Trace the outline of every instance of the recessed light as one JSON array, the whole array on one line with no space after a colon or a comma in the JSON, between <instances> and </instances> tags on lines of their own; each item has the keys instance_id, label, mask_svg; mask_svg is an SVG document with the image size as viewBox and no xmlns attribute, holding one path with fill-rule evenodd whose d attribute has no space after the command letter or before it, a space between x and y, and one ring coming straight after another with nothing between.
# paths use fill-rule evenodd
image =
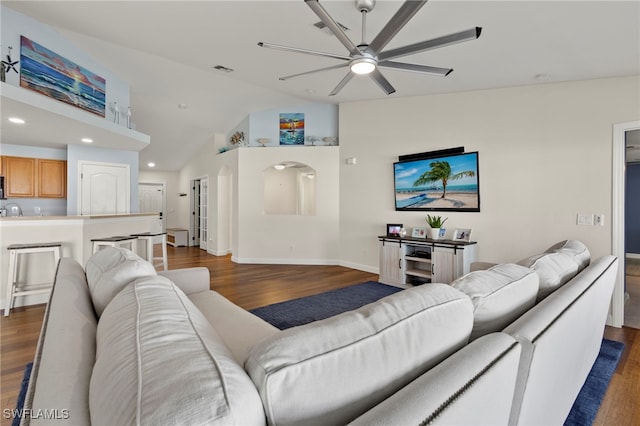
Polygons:
<instances>
[{"instance_id":1,"label":"recessed light","mask_svg":"<svg viewBox=\"0 0 640 426\"><path fill-rule=\"evenodd\" d=\"M80 140L84 143L93 143L93 139L89 138L85 138L87 137L83 138Z\"/></svg>"},{"instance_id":2,"label":"recessed light","mask_svg":"<svg viewBox=\"0 0 640 426\"><path fill-rule=\"evenodd\" d=\"M24 124L25 122L26 121L22 119L17 117L11 117L7 119L14 124Z\"/></svg>"},{"instance_id":3,"label":"recessed light","mask_svg":"<svg viewBox=\"0 0 640 426\"><path fill-rule=\"evenodd\" d=\"M180 103L179 105L178 103L178 108L181 109L186 109L188 108L188 104L184 103Z\"/></svg>"},{"instance_id":4,"label":"recessed light","mask_svg":"<svg viewBox=\"0 0 640 426\"><path fill-rule=\"evenodd\" d=\"M281 164L277 164L272 167L277 170L281 170L285 169L285 165Z\"/></svg>"},{"instance_id":5,"label":"recessed light","mask_svg":"<svg viewBox=\"0 0 640 426\"><path fill-rule=\"evenodd\" d=\"M146 164L148 165L146 166L151 167L155 167L155 163L154 162L150 162Z\"/></svg>"}]
</instances>

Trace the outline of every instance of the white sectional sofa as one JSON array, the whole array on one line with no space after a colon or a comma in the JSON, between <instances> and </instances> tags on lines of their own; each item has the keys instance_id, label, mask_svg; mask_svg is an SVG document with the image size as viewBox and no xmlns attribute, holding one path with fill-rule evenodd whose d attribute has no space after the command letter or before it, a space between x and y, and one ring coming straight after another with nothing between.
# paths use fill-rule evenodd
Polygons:
<instances>
[{"instance_id":1,"label":"white sectional sofa","mask_svg":"<svg viewBox=\"0 0 640 426\"><path fill-rule=\"evenodd\" d=\"M61 259L42 328L24 408L34 418L24 417L21 424L50 424L42 410L67 410L55 424L154 424L364 424L451 423L474 424L562 424L598 353L617 266L615 257L606 256L588 265L588 252L578 255L577 242L566 242L552 247L549 255L536 258L531 265L500 265L470 274L451 284L424 285L397 293L358 309L328 319L281 331L210 290L208 271L205 267L156 273L152 266L125 249L106 248L94 255L83 269L75 260ZM573 278L560 269L553 276L558 252L577 261ZM540 288L556 287L549 295L540 295Z\"/></svg>"}]
</instances>

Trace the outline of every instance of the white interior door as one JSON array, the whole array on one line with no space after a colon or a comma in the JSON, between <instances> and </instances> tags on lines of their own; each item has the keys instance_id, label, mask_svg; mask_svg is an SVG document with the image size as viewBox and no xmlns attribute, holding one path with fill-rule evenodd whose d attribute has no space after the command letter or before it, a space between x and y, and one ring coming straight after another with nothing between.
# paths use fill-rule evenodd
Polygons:
<instances>
[{"instance_id":1,"label":"white interior door","mask_svg":"<svg viewBox=\"0 0 640 426\"><path fill-rule=\"evenodd\" d=\"M165 201L164 184L160 183L139 183L138 187L139 199L139 211L145 213L159 213L158 217L151 221L151 232L163 232L166 228L164 221L165 215L164 209Z\"/></svg>"},{"instance_id":2,"label":"white interior door","mask_svg":"<svg viewBox=\"0 0 640 426\"><path fill-rule=\"evenodd\" d=\"M84 215L130 213L130 172L128 164L116 164L89 162L81 162L79 164L79 171L80 175L78 180L80 188L79 192L80 196L78 201L80 214Z\"/></svg>"},{"instance_id":3,"label":"white interior door","mask_svg":"<svg viewBox=\"0 0 640 426\"><path fill-rule=\"evenodd\" d=\"M199 207L200 210L199 215L200 224L199 247L204 250L207 250L208 234L208 178L204 178L200 180L200 189L199 194L200 198Z\"/></svg>"}]
</instances>

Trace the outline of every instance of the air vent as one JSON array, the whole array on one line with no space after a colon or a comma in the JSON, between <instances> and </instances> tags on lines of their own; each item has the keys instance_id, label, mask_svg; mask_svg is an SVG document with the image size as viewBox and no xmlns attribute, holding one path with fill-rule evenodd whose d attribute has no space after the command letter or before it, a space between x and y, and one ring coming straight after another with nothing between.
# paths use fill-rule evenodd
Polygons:
<instances>
[{"instance_id":1,"label":"air vent","mask_svg":"<svg viewBox=\"0 0 640 426\"><path fill-rule=\"evenodd\" d=\"M217 65L213 67L214 69L225 72L233 72L234 70L230 68L221 65Z\"/></svg>"},{"instance_id":2,"label":"air vent","mask_svg":"<svg viewBox=\"0 0 640 426\"><path fill-rule=\"evenodd\" d=\"M320 21L313 24L315 27L319 29L324 33L328 35L333 35L333 34L326 26L323 22ZM345 32L350 30L349 28L338 22L336 22L339 27Z\"/></svg>"}]
</instances>

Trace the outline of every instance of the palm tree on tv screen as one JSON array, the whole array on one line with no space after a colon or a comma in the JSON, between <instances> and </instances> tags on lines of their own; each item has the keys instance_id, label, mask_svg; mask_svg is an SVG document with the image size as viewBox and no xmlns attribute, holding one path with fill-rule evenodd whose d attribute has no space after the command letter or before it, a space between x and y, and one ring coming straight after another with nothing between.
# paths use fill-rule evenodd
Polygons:
<instances>
[{"instance_id":1,"label":"palm tree on tv screen","mask_svg":"<svg viewBox=\"0 0 640 426\"><path fill-rule=\"evenodd\" d=\"M474 177L476 172L469 170L453 174L449 162L445 161L434 161L430 163L430 170L424 172L413 184L414 187L419 186L438 181L441 181L443 186L443 193L441 198L445 198L447 185L450 180L457 180L466 177Z\"/></svg>"}]
</instances>

